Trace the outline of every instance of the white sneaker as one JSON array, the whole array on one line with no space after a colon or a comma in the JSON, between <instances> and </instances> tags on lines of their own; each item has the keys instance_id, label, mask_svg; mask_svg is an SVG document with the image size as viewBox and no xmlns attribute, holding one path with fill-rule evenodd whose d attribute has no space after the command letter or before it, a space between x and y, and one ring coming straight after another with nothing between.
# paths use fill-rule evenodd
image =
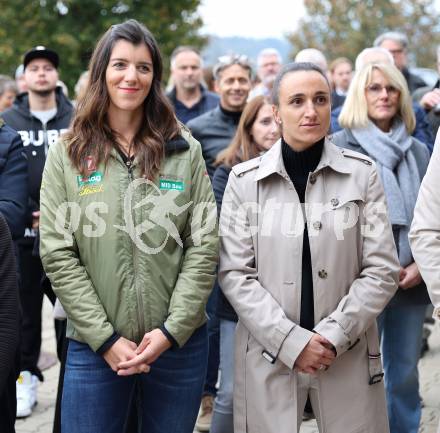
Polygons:
<instances>
[{"instance_id":1,"label":"white sneaker","mask_svg":"<svg viewBox=\"0 0 440 433\"><path fill-rule=\"evenodd\" d=\"M17 406L17 410L16 414L17 418L21 418L26 417L31 415L33 407L37 404L37 392L38 380L37 376L33 375L28 371L22 371L19 377L16 382Z\"/></svg>"}]
</instances>

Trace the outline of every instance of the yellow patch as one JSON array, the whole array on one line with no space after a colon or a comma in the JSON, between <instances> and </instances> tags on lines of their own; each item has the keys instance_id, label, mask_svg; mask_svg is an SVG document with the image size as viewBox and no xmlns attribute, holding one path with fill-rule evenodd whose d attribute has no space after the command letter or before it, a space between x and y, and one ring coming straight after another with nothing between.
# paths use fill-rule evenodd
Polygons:
<instances>
[{"instance_id":1,"label":"yellow patch","mask_svg":"<svg viewBox=\"0 0 440 433\"><path fill-rule=\"evenodd\" d=\"M19 384L23 384L23 376L20 374L17 380L17 381Z\"/></svg>"},{"instance_id":2,"label":"yellow patch","mask_svg":"<svg viewBox=\"0 0 440 433\"><path fill-rule=\"evenodd\" d=\"M103 185L85 185L80 189L79 194L79 196L83 196L97 193L102 192L103 192Z\"/></svg>"}]
</instances>

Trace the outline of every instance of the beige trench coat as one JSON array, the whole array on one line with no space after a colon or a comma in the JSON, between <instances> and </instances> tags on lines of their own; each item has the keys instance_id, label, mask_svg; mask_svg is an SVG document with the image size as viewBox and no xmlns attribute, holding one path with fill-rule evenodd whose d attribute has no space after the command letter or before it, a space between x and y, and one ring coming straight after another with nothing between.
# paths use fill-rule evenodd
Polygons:
<instances>
[{"instance_id":1,"label":"beige trench coat","mask_svg":"<svg viewBox=\"0 0 440 433\"><path fill-rule=\"evenodd\" d=\"M328 370L318 374L320 417L325 433L384 433L389 432L375 319L397 290L399 266L392 233L384 206L384 193L374 165L368 157L337 147L326 139L321 160L315 172L310 174L306 190L306 202L312 205L304 209L309 235L313 277L315 330L329 340L337 350L337 358ZM225 192L220 220L221 242L219 281L222 289L238 314L239 320L236 333L234 399L234 433L293 433L302 414L297 409L297 373L293 368L296 359L313 334L299 326L303 235L303 213L294 187L284 168L280 140L264 156L233 167ZM360 217L352 218L357 209Z\"/></svg>"},{"instance_id":2,"label":"beige trench coat","mask_svg":"<svg viewBox=\"0 0 440 433\"><path fill-rule=\"evenodd\" d=\"M426 173L421 185L416 205L414 212L414 216L409 236L413 255L428 289L430 296L435 308L433 316L440 320L440 193L439 189L440 181L440 135L438 134L431 159Z\"/></svg>"}]
</instances>

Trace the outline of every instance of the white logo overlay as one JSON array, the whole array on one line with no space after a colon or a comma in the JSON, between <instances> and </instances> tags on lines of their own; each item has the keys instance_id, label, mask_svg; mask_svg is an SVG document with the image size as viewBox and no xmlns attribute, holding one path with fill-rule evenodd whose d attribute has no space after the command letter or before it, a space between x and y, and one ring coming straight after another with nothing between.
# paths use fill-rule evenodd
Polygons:
<instances>
[{"instance_id":1,"label":"white logo overlay","mask_svg":"<svg viewBox=\"0 0 440 433\"><path fill-rule=\"evenodd\" d=\"M330 203L317 203L305 204L280 202L273 197L263 204L248 202L236 204L223 200L222 213L219 226L219 236L235 236L240 239L256 236L262 237L278 235L289 237L303 235L305 222L307 223L309 237L318 236L322 229L332 230L335 240L343 241L349 232L358 231L361 236L375 238L380 237L389 226L386 206L383 202L367 203L350 201L336 207ZM133 181L128 185L123 204L123 225L113 225L116 229L126 233L139 250L147 254L159 254L171 239L183 249L187 239L195 246L201 246L204 237L217 228L217 209L214 202L189 202L182 204L177 203L180 191L176 190L162 190L150 180L141 178ZM107 229L106 222L102 216L109 213L108 203L94 201L88 204L83 210L77 202L64 202L56 211L55 228L64 238L68 245L73 244L73 234L81 229L84 237L95 238L103 237ZM186 218L181 230L177 225L179 219ZM161 234L154 236L148 236L148 232L159 230ZM151 246L146 243L154 238L157 245ZM136 194L137 188L143 188L142 194ZM145 194L147 187L151 191Z\"/></svg>"},{"instance_id":2,"label":"white logo overlay","mask_svg":"<svg viewBox=\"0 0 440 433\"><path fill-rule=\"evenodd\" d=\"M216 204L212 202L203 202L194 204L192 200L183 205L177 205L176 200L180 191L172 190L161 191L158 186L148 179L141 178L133 181L129 184L124 198L123 211L124 225L114 225L115 228L128 234L133 242L139 250L147 254L157 254L163 250L171 237L180 247L184 248L184 242L178 229L172 218L177 217L188 211L191 217L190 225L190 236L193 245L200 246L204 235L210 233L216 228L217 216ZM79 204L75 202L65 202L59 206L56 213L55 224L56 231L62 235L69 246L73 243L73 234L80 229L82 210ZM107 203L94 201L88 204L84 210L84 216L90 222L82 225L82 233L85 237L94 238L103 236L106 231L106 222L100 215L109 214L109 207ZM146 233L157 228L166 233L164 240L157 246L152 247L146 244ZM135 196L136 190L143 185L153 188L153 192L137 202ZM149 208L146 219L136 224L134 213L145 206Z\"/></svg>"}]
</instances>

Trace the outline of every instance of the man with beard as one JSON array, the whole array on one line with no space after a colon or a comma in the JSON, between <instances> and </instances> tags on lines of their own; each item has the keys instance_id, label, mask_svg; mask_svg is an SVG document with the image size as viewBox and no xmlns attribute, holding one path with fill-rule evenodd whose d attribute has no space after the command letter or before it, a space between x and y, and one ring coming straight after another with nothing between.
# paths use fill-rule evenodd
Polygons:
<instances>
[{"instance_id":1,"label":"man with beard","mask_svg":"<svg viewBox=\"0 0 440 433\"><path fill-rule=\"evenodd\" d=\"M202 151L207 167L207 172L212 179L216 167L215 163L218 153L227 147L234 136L243 110L247 101L251 87L252 71L248 58L242 55L227 55L219 58L213 69L216 90L220 96L220 103L216 108L192 120L188 124L194 137L201 143ZM202 432L210 431L218 375L219 359L219 320L215 314L215 307L217 300L218 285L215 284L207 304L208 324L209 350L207 373L201 407L195 428Z\"/></svg>"},{"instance_id":2,"label":"man with beard","mask_svg":"<svg viewBox=\"0 0 440 433\"><path fill-rule=\"evenodd\" d=\"M171 56L171 75L174 86L168 96L174 107L177 118L185 124L192 119L201 115L217 106L220 99L218 95L205 89L201 84L203 71L202 70L202 60L200 54L194 47L188 46L180 46L175 49Z\"/></svg>"},{"instance_id":3,"label":"man with beard","mask_svg":"<svg viewBox=\"0 0 440 433\"><path fill-rule=\"evenodd\" d=\"M268 97L271 96L273 84L277 74L281 68L282 64L282 60L280 52L273 48L266 48L259 52L257 59L257 76L261 82L251 91L249 99L261 95Z\"/></svg>"},{"instance_id":4,"label":"man with beard","mask_svg":"<svg viewBox=\"0 0 440 433\"><path fill-rule=\"evenodd\" d=\"M20 375L17 381L17 417L25 417L30 415L36 402L38 380L42 380L43 376L37 365L40 353L41 339L41 312L43 296L42 284L44 273L38 253L38 246L36 240L39 224L39 195L42 174L47 153L48 147L56 142L60 134L69 127L73 106L64 95L61 88L57 87L59 58L57 53L42 46L37 46L26 53L23 60L24 74L28 92L18 95L13 106L2 114L5 123L17 131L21 137L28 163L28 172L29 192L26 215L26 227L22 237L18 239L20 286L20 298L22 314L20 351L21 355ZM45 291L53 303L55 296L49 286Z\"/></svg>"}]
</instances>

